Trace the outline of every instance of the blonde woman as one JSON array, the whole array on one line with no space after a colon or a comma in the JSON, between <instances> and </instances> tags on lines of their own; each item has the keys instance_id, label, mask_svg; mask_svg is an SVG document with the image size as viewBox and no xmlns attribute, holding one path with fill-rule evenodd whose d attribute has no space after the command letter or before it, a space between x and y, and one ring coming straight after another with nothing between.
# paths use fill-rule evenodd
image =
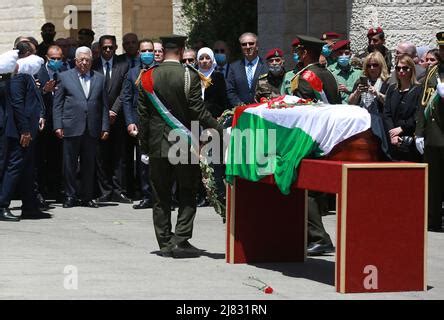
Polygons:
<instances>
[{"instance_id":1,"label":"blonde woman","mask_svg":"<svg viewBox=\"0 0 444 320\"><path fill-rule=\"evenodd\" d=\"M416 149L413 137L415 130L415 117L420 97L421 88L416 80L415 63L409 56L405 55L398 58L395 69L397 83L390 86L387 92L384 107L383 118L385 127L390 143L390 154L394 160L419 161L420 155Z\"/></svg>"},{"instance_id":2,"label":"blonde woman","mask_svg":"<svg viewBox=\"0 0 444 320\"><path fill-rule=\"evenodd\" d=\"M380 52L376 51L369 54L365 59L363 63L363 76L355 83L353 91L348 100L349 104L359 105L365 108L372 113L382 113L385 97L385 92L387 91L388 85L387 81L389 77L387 70L387 66L384 58Z\"/></svg>"}]
</instances>

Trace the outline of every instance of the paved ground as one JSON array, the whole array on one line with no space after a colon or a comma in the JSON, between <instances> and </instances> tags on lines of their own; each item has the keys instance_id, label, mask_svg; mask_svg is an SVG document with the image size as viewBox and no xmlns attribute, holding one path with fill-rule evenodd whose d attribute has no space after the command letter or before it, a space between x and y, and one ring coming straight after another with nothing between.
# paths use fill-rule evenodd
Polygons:
<instances>
[{"instance_id":1,"label":"paved ground","mask_svg":"<svg viewBox=\"0 0 444 320\"><path fill-rule=\"evenodd\" d=\"M386 294L337 294L334 288L334 255L328 257L310 258L304 265L295 263L244 265L229 265L224 261L225 243L225 226L211 208L200 208L196 217L193 244L208 251L204 256L192 259L181 259L161 258L151 252L157 250L153 227L151 210L133 210L130 205L112 205L98 209L75 208L63 209L57 204L51 211L55 216L51 220L24 220L18 223L0 222L0 299L181 299L229 299L233 300L284 299L444 299L444 234L429 233L428 270L429 291ZM250 276L255 276L270 284L275 290L274 294L266 295L257 289L243 285ZM66 290L63 283L70 285L74 270L66 266L74 266L78 273L78 290ZM328 232L334 237L335 215L324 217Z\"/></svg>"}]
</instances>

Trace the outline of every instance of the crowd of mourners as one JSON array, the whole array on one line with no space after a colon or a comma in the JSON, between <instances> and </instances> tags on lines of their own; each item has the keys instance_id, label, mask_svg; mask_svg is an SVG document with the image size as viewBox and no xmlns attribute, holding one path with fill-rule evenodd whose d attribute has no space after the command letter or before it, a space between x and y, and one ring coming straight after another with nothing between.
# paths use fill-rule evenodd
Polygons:
<instances>
[{"instance_id":1,"label":"crowd of mourners","mask_svg":"<svg viewBox=\"0 0 444 320\"><path fill-rule=\"evenodd\" d=\"M16 39L13 51L1 55L0 92L1 96L0 187L0 220L15 221L20 219L9 211L10 201L21 194L22 206L22 218L48 218L49 200L62 203L66 209L80 205L95 208L101 203L113 202L128 203L138 200L134 210L152 207L151 187L149 181L149 159L141 153L138 141L137 89L136 84L141 71L163 63L164 49L161 42L138 38L133 32L124 35L122 45L124 53L117 56L118 44L114 35L103 35L94 43L95 33L91 29L78 30L78 38L56 38L55 25L46 22L41 29L42 43L31 37L21 36ZM368 47L365 53L354 53L350 41L343 35L333 32L326 32L316 39L306 36L296 37L289 45L292 61L286 62L283 48L267 48L265 56L260 57L258 38L254 33L246 32L239 37L243 57L237 61L231 61L230 49L224 40L215 41L211 46L202 41L197 41L184 51L181 62L196 69L211 82L211 86L202 86L202 96L205 106L214 118L220 117L225 110L241 105L259 102L283 95L300 95L303 90L295 90L295 79L308 68L315 65L335 78L336 95L327 95L325 103L359 105L379 119L381 144L385 146L387 159L398 161L428 162L438 177L442 177L444 168L442 149L444 144L443 90L444 49L443 34L437 33L437 47L402 41L392 50L386 47L384 31L380 27L367 30ZM71 89L61 85L60 80L72 75L67 71L76 69L79 82L77 89L84 94L85 102L69 94ZM86 105L82 114L61 112L63 105L75 104ZM442 181L435 181L432 187L436 192L431 201L441 204L443 190ZM218 191L223 200L223 166L215 169ZM98 82L87 74L91 69L104 75L103 90L97 90ZM89 108L99 101L106 101L106 112L88 113ZM202 184L197 199L198 206L208 206L205 189ZM435 218L429 221L429 230L441 230L441 219ZM438 125L438 129L429 127L429 118ZM85 141L84 131L89 131L90 142ZM7 67L11 58L15 62L8 71ZM441 135L435 144L433 135Z\"/></svg>"}]
</instances>

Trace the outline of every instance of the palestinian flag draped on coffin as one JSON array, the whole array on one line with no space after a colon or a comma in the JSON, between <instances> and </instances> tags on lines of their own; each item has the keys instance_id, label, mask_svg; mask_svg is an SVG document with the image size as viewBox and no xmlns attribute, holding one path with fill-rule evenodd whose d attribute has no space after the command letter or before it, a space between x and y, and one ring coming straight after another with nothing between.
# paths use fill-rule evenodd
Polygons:
<instances>
[{"instance_id":1,"label":"palestinian flag draped on coffin","mask_svg":"<svg viewBox=\"0 0 444 320\"><path fill-rule=\"evenodd\" d=\"M351 105L307 104L303 105L298 104L302 99L292 96L285 96L273 100L267 103L238 107L235 112L226 161L226 177L228 182L232 183L235 176L252 181L258 181L269 175L273 175L278 187L283 194L289 194L291 186L296 179L296 171L302 159L306 157L320 157L328 154L339 143L370 128L370 114L363 108ZM275 108L276 105L290 106Z\"/></svg>"}]
</instances>

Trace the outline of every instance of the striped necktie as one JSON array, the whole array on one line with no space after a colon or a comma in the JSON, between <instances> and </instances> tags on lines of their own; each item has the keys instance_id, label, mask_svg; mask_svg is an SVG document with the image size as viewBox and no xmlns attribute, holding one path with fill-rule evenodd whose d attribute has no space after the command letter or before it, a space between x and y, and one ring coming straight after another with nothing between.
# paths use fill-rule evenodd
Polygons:
<instances>
[{"instance_id":1,"label":"striped necktie","mask_svg":"<svg viewBox=\"0 0 444 320\"><path fill-rule=\"evenodd\" d=\"M247 65L247 79L249 88L251 89L253 80L253 75L254 77L253 70L253 63L251 62L250 61Z\"/></svg>"}]
</instances>

